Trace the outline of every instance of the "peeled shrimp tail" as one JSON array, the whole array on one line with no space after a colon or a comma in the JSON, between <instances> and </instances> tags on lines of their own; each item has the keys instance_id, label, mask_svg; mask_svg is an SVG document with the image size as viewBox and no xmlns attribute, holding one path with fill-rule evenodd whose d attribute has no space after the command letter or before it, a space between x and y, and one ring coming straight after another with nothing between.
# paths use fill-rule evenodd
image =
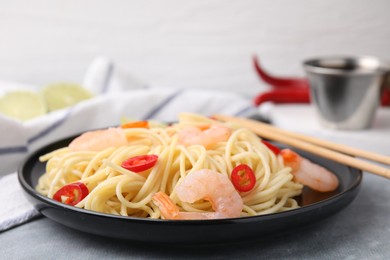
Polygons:
<instances>
[{"instance_id":1,"label":"peeled shrimp tail","mask_svg":"<svg viewBox=\"0 0 390 260\"><path fill-rule=\"evenodd\" d=\"M170 198L166 194L161 192L157 193L153 196L154 203L158 206L163 217L167 219L209 219L232 218L240 216L243 208L243 202L241 197L227 176L217 172L205 169L191 173L187 176L176 186L175 190L179 199L184 202L192 203L201 199L209 200L214 211L215 212L180 212L178 208Z\"/></svg>"},{"instance_id":2,"label":"peeled shrimp tail","mask_svg":"<svg viewBox=\"0 0 390 260\"><path fill-rule=\"evenodd\" d=\"M335 190L339 185L339 181L337 177L331 172L323 167L316 164L304 158L303 158L301 162L301 166L299 172L295 173L295 176L300 176L298 177L302 184L306 185L310 187L315 190L322 192L327 192Z\"/></svg>"},{"instance_id":3,"label":"peeled shrimp tail","mask_svg":"<svg viewBox=\"0 0 390 260\"><path fill-rule=\"evenodd\" d=\"M179 209L169 197L168 195L162 192L158 192L152 197L153 201L160 210L162 216L167 219L176 219L179 214Z\"/></svg>"},{"instance_id":4,"label":"peeled shrimp tail","mask_svg":"<svg viewBox=\"0 0 390 260\"><path fill-rule=\"evenodd\" d=\"M185 220L208 219L212 219L216 218L212 212L206 212L202 213L198 212L180 212L179 209L169 197L168 195L163 192L158 192L152 197L153 201L160 210L161 215L166 219L175 220Z\"/></svg>"},{"instance_id":5,"label":"peeled shrimp tail","mask_svg":"<svg viewBox=\"0 0 390 260\"><path fill-rule=\"evenodd\" d=\"M320 192L328 192L337 189L339 182L337 177L333 173L321 166L312 162L307 159L302 157L293 151L289 149L283 149L280 153L283 159L285 165L292 168L292 173L294 176L294 181L298 182Z\"/></svg>"}]
</instances>

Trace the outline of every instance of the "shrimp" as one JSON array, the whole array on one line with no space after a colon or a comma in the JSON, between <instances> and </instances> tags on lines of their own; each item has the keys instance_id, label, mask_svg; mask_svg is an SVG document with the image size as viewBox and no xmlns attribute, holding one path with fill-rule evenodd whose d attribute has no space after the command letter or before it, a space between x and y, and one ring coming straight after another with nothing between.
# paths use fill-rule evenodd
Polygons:
<instances>
[{"instance_id":1,"label":"shrimp","mask_svg":"<svg viewBox=\"0 0 390 260\"><path fill-rule=\"evenodd\" d=\"M219 142L228 140L231 134L231 129L220 125L213 125L205 127L207 129L203 129L198 127L189 127L182 129L179 133L179 143L186 146L197 145L202 145L207 148L208 148Z\"/></svg>"},{"instance_id":2,"label":"shrimp","mask_svg":"<svg viewBox=\"0 0 390 260\"><path fill-rule=\"evenodd\" d=\"M159 208L163 217L166 219L185 220L194 219L211 219L232 218L239 217L243 208L243 202L241 197L227 176L217 172L206 169L203 169L192 173L183 179L183 181L176 186L176 192L179 199L184 202L192 203L198 200L203 199L210 201L214 212L180 212L179 209L166 193L160 192L156 193L153 197L153 201Z\"/></svg>"},{"instance_id":3,"label":"shrimp","mask_svg":"<svg viewBox=\"0 0 390 260\"><path fill-rule=\"evenodd\" d=\"M294 180L315 190L322 192L327 192L335 190L339 184L339 180L333 173L321 166L312 162L307 159L302 157L293 151L289 149L283 149L280 153L286 166L291 167L292 169L292 173L294 176Z\"/></svg>"},{"instance_id":4,"label":"shrimp","mask_svg":"<svg viewBox=\"0 0 390 260\"><path fill-rule=\"evenodd\" d=\"M68 146L71 150L76 151L100 151L105 149L109 147L118 147L127 144L127 140L126 136L124 132L121 128L110 128L108 129L91 131L84 133L78 137L73 140Z\"/></svg>"}]
</instances>

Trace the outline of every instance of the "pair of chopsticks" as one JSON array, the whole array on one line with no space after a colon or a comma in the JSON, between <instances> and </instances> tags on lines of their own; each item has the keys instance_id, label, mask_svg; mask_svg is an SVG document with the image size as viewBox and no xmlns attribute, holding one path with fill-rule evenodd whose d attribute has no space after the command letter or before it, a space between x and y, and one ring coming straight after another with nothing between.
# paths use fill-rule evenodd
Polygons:
<instances>
[{"instance_id":1,"label":"pair of chopsticks","mask_svg":"<svg viewBox=\"0 0 390 260\"><path fill-rule=\"evenodd\" d=\"M248 119L221 115L213 115L213 118L222 121L235 123L243 127L250 129L261 137L288 145L317 155L360 170L372 173L386 178L390 178L390 169L369 162L365 160L361 160L355 157L362 158L388 165L390 165L390 157L383 155L339 144L313 137L297 133L287 131L265 123Z\"/></svg>"}]
</instances>

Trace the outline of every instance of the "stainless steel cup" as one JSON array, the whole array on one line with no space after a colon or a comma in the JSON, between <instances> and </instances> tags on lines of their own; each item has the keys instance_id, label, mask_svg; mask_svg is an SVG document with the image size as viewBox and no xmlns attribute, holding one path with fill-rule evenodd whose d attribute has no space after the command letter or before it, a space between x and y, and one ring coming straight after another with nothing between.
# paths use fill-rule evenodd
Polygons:
<instances>
[{"instance_id":1,"label":"stainless steel cup","mask_svg":"<svg viewBox=\"0 0 390 260\"><path fill-rule=\"evenodd\" d=\"M362 56L360 57L326 57L311 59L304 61L304 68L306 72L310 86L311 100L314 104L320 119L320 123L324 126L335 129L355 130L368 128L371 127L375 114L380 102L380 97L385 84L386 80L390 73L390 67L376 58L368 56Z\"/></svg>"}]
</instances>

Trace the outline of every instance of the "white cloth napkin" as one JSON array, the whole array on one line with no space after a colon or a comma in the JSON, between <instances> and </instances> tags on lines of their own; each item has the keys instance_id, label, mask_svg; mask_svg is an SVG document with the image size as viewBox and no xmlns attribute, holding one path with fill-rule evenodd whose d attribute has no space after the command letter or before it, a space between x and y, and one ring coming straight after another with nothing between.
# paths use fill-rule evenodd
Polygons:
<instances>
[{"instance_id":1,"label":"white cloth napkin","mask_svg":"<svg viewBox=\"0 0 390 260\"><path fill-rule=\"evenodd\" d=\"M177 89L161 87L150 87L126 74L120 68L105 58L98 58L91 65L87 72L83 84L97 95L93 99L81 102L73 107L56 111L24 123L0 116L0 177L0 188L0 232L22 223L38 215L38 214L23 196L23 191L17 180L15 171L20 163L30 154L37 149L53 141L88 130L112 126L119 124L122 117L133 119L175 121L180 112L191 112L209 115L216 113L241 116L249 115L255 111L250 100L235 93L196 89ZM18 84L6 84L3 89L0 81L0 88L5 91L5 87L18 88Z\"/></svg>"},{"instance_id":2,"label":"white cloth napkin","mask_svg":"<svg viewBox=\"0 0 390 260\"><path fill-rule=\"evenodd\" d=\"M22 189L19 184L16 173L12 173L2 177L0 180L0 185L3 187L0 190L0 197L1 195L0 204L1 207L0 212L0 233L12 227L25 222L29 220L39 216L39 214L33 207L30 203L24 196Z\"/></svg>"}]
</instances>

